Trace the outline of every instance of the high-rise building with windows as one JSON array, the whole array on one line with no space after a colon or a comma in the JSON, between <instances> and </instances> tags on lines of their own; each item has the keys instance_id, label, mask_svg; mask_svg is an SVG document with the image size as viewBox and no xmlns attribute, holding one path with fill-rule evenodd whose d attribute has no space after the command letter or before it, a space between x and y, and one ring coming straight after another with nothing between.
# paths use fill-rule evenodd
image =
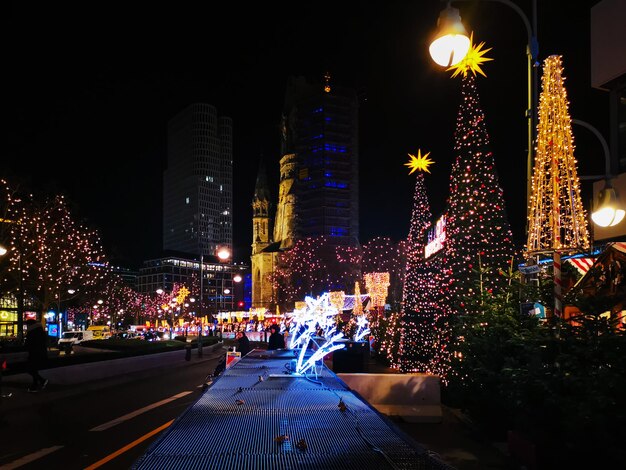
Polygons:
<instances>
[{"instance_id":1,"label":"high-rise building with windows","mask_svg":"<svg viewBox=\"0 0 626 470\"><path fill-rule=\"evenodd\" d=\"M311 83L302 77L291 77L286 90L282 129L282 155L295 154L296 175L294 188L295 196L295 238L326 236L332 245L357 245L359 236L359 215L358 196L359 192L358 125L358 98L355 90L330 84L330 78L327 73L324 83Z\"/></svg>"},{"instance_id":2,"label":"high-rise building with windows","mask_svg":"<svg viewBox=\"0 0 626 470\"><path fill-rule=\"evenodd\" d=\"M169 121L167 132L167 168L164 173L163 189L163 249L193 254L214 255L218 249L225 246L232 250L233 223L232 212L233 184L232 164L233 158L233 127L231 118L218 115L215 106L203 103L193 103Z\"/></svg>"},{"instance_id":3,"label":"high-rise building with windows","mask_svg":"<svg viewBox=\"0 0 626 470\"><path fill-rule=\"evenodd\" d=\"M324 236L328 249L341 245L357 246L359 242L358 171L358 98L355 90L330 85L330 77L326 75L325 82L311 83L302 77L291 77L288 82L282 119L280 178L277 204L271 204L264 163L260 165L253 201L252 280L252 306L256 308L265 307L271 309L280 302L271 277L279 261L280 253L290 250L299 239Z\"/></svg>"}]
</instances>

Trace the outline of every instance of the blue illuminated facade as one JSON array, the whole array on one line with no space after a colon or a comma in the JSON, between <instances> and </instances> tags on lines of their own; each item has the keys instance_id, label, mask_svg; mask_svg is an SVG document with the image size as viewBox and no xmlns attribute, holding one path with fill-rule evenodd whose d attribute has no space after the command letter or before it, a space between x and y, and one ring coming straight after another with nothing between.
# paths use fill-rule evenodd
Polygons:
<instances>
[{"instance_id":1,"label":"blue illuminated facade","mask_svg":"<svg viewBox=\"0 0 626 470\"><path fill-rule=\"evenodd\" d=\"M283 118L282 154L295 154L297 159L296 196L296 235L299 238L325 235L333 245L357 245L359 235L358 176L358 103L356 90L331 85L329 92L325 90L324 84L307 82L303 77L293 77L288 81Z\"/></svg>"}]
</instances>

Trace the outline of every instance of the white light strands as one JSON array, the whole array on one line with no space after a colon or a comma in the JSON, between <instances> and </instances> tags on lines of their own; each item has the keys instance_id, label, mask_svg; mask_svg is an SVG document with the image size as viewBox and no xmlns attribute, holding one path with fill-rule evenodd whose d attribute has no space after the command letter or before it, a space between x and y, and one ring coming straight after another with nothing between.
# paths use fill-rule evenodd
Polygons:
<instances>
[{"instance_id":1,"label":"white light strands","mask_svg":"<svg viewBox=\"0 0 626 470\"><path fill-rule=\"evenodd\" d=\"M355 333L352 339L357 342L362 341L364 337L370 333L369 323L365 315L361 315L356 318L357 328Z\"/></svg>"},{"instance_id":2,"label":"white light strands","mask_svg":"<svg viewBox=\"0 0 626 470\"><path fill-rule=\"evenodd\" d=\"M345 344L336 344L336 341L344 338L343 332L336 332L335 319L338 310L330 304L329 293L324 293L317 299L307 296L305 299L306 305L303 309L294 311L294 321L293 335L290 344L291 348L300 348L296 364L295 374L303 375L316 364L315 363L331 352L343 348ZM323 340L316 351L305 361L306 352L312 338L321 327L323 331Z\"/></svg>"}]
</instances>

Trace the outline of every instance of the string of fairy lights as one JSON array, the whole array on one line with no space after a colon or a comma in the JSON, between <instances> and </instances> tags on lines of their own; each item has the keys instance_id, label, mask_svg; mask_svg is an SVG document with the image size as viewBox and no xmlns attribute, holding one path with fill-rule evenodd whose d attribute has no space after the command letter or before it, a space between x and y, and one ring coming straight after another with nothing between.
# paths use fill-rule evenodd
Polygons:
<instances>
[{"instance_id":1,"label":"string of fairy lights","mask_svg":"<svg viewBox=\"0 0 626 470\"><path fill-rule=\"evenodd\" d=\"M587 216L584 210L580 193L580 183L578 178L570 116L561 56L554 55L545 59L542 80L542 91L539 104L539 120L537 130L537 146L529 205L529 219L527 247L528 254L556 251L587 251L589 247L589 235L587 223Z\"/></svg>"},{"instance_id":2,"label":"string of fairy lights","mask_svg":"<svg viewBox=\"0 0 626 470\"><path fill-rule=\"evenodd\" d=\"M434 222L426 190L425 176L433 162L428 153L409 154L409 162L405 164L416 177L409 231L406 241L395 243L389 238L377 237L362 245L333 247L325 236L298 239L291 249L281 253L270 279L278 300L294 302L327 292L327 301L337 313L343 311L346 293L353 292L354 304L348 330L356 329L358 317L362 328L367 314L361 301L362 284L370 298L369 308L371 332L377 331L380 351L401 372L424 372L439 375L445 383L452 358L460 359L454 347L463 338L452 338L450 323L454 315L480 314L473 299L500 291L507 281L501 274L521 255L515 247L488 133L486 116L481 106L476 80L477 74L485 75L481 67L486 61L484 43L474 45L472 35L470 52L464 61L450 69L453 77L461 76L460 104L457 112L453 150L456 157L451 169L446 212ZM49 307L63 287L79 283L89 299L69 310L71 315L87 312L96 321L104 321L118 315L131 315L159 325L175 317L191 293L197 290L197 278L188 286L176 285L172 291L158 296L138 293L127 287L112 273L96 231L76 222L62 195L38 204L32 195L17 196L6 181L2 181L6 199L12 253L9 271L32 284L31 291L45 308ZM589 237L586 218L582 203L561 56L551 56L545 60L540 101L536 155L529 206L527 253L589 249ZM401 286L401 308L384 316L384 308L395 286ZM94 305L95 295L107 297L104 301ZM379 326L384 319L386 332L382 333ZM14 294L18 288L15 282L10 286Z\"/></svg>"}]
</instances>

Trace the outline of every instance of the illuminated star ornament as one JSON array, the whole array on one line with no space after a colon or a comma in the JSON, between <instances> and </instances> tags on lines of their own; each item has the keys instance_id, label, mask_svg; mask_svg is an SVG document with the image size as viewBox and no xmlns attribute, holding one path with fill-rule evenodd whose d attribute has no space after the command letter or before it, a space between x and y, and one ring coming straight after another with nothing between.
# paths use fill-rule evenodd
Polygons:
<instances>
[{"instance_id":1,"label":"illuminated star ornament","mask_svg":"<svg viewBox=\"0 0 626 470\"><path fill-rule=\"evenodd\" d=\"M470 70L475 76L477 72L486 77L485 73L484 73L480 66L485 62L494 60L483 56L492 49L482 49L485 44L484 41L477 45L474 44L473 39L473 33L471 33L470 40L470 47L464 59L457 64L448 68L447 71L455 70L451 77L454 78L462 73L465 78Z\"/></svg>"},{"instance_id":2,"label":"illuminated star ornament","mask_svg":"<svg viewBox=\"0 0 626 470\"><path fill-rule=\"evenodd\" d=\"M410 162L403 164L411 169L409 175L416 171L424 171L430 173L428 166L434 162L428 158L431 152L429 152L422 156L421 154L421 150L418 150L417 158L415 155L409 154Z\"/></svg>"}]
</instances>

